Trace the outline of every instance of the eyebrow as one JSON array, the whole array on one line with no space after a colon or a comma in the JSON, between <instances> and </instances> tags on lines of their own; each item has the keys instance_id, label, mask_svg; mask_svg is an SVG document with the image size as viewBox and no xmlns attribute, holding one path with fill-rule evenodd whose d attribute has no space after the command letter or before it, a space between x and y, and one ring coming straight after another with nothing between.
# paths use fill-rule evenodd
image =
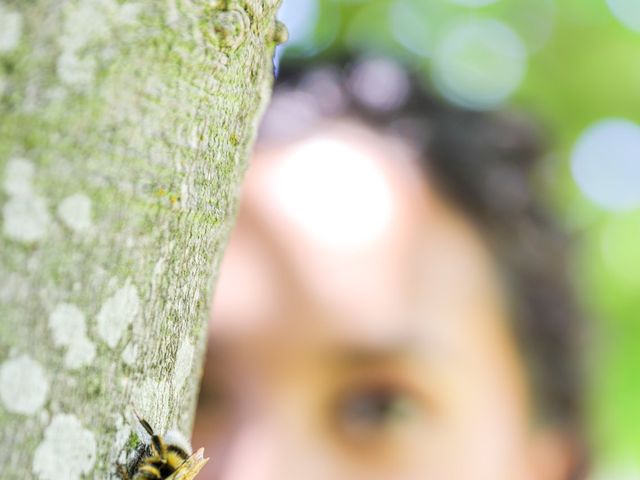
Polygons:
<instances>
[{"instance_id":1,"label":"eyebrow","mask_svg":"<svg viewBox=\"0 0 640 480\"><path fill-rule=\"evenodd\" d=\"M399 363L414 359L423 352L424 346L419 345L412 336L394 339L385 339L379 342L371 342L345 341L333 343L318 344L315 353L328 365L344 368L351 368L355 369L378 365L387 365L391 363ZM227 352L230 346L223 340L214 340L210 338L207 344L207 363L224 369Z\"/></svg>"},{"instance_id":2,"label":"eyebrow","mask_svg":"<svg viewBox=\"0 0 640 480\"><path fill-rule=\"evenodd\" d=\"M377 345L343 345L336 348L329 349L325 354L333 363L355 368L368 365L380 363L385 363L409 359L416 353L416 347L410 339Z\"/></svg>"}]
</instances>

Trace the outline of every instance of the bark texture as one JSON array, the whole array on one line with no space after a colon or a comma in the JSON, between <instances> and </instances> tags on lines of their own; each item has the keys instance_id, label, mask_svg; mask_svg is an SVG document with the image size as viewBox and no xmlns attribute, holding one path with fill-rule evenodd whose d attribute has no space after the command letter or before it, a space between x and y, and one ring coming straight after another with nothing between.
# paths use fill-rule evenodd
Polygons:
<instances>
[{"instance_id":1,"label":"bark texture","mask_svg":"<svg viewBox=\"0 0 640 480\"><path fill-rule=\"evenodd\" d=\"M206 310L214 276L234 213L239 184L260 115L271 88L273 47L285 33L274 17L280 0L0 0L0 205L2 210L0 243L0 476L7 480L31 478L52 479L109 478L138 441L130 414L133 407L161 433L174 426L189 433L195 406L206 334Z\"/></svg>"}]
</instances>

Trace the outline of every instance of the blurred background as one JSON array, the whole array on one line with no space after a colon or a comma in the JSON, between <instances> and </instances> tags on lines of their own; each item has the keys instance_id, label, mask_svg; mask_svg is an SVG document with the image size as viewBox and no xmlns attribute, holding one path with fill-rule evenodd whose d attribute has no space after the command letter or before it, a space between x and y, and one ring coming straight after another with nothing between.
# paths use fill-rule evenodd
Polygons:
<instances>
[{"instance_id":1,"label":"blurred background","mask_svg":"<svg viewBox=\"0 0 640 480\"><path fill-rule=\"evenodd\" d=\"M589 353L591 374L590 424L597 449L595 478L640 480L640 193L640 3L636 0L284 0L280 15L290 31L290 41L278 50L279 61L329 57L344 51L389 55L424 72L425 81L451 102L476 109L492 109L509 103L533 114L546 128L554 149L549 164L549 197L566 226L582 240L575 251L574 276L583 302L594 324L595 351Z\"/></svg>"},{"instance_id":2,"label":"blurred background","mask_svg":"<svg viewBox=\"0 0 640 480\"><path fill-rule=\"evenodd\" d=\"M472 110L492 110L507 107L528 112L542 127L552 146L543 170L546 197L571 235L580 240L572 251L573 278L590 321L588 425L595 449L593 480L640 480L640 284L640 2L636 0L284 0L279 17L289 28L290 40L277 50L275 65L320 62L348 54L390 57L420 72L426 85L449 102Z\"/></svg>"}]
</instances>

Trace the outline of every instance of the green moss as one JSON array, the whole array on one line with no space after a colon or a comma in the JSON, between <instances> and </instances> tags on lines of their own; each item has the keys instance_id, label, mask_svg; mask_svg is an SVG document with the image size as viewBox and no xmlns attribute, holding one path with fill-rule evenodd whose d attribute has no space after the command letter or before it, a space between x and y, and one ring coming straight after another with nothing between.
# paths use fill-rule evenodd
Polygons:
<instances>
[{"instance_id":1,"label":"green moss","mask_svg":"<svg viewBox=\"0 0 640 480\"><path fill-rule=\"evenodd\" d=\"M140 443L140 439L135 431L130 434L130 435L126 443L125 448L129 451L131 451L137 448Z\"/></svg>"},{"instance_id":2,"label":"green moss","mask_svg":"<svg viewBox=\"0 0 640 480\"><path fill-rule=\"evenodd\" d=\"M96 398L101 396L103 392L103 385L101 379L92 375L87 381L87 387L86 391L89 398Z\"/></svg>"}]
</instances>

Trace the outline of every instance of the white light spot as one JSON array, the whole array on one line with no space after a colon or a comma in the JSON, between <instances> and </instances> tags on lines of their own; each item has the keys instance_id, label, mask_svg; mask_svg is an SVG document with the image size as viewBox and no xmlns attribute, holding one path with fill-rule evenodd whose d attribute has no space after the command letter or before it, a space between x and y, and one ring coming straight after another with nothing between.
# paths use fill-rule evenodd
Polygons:
<instances>
[{"instance_id":1,"label":"white light spot","mask_svg":"<svg viewBox=\"0 0 640 480\"><path fill-rule=\"evenodd\" d=\"M632 122L624 119L606 119L598 122L587 129L578 140L572 152L572 171L575 180L585 195L602 207L614 210L626 210L640 207L640 127Z\"/></svg>"},{"instance_id":2,"label":"white light spot","mask_svg":"<svg viewBox=\"0 0 640 480\"><path fill-rule=\"evenodd\" d=\"M54 310L49 317L49 327L51 331L55 345L59 347L67 347L67 351L64 360L65 364L68 368L75 369L91 364L95 357L95 345L87 338L86 331L86 323L85 316L81 310L76 306L72 304L60 303Z\"/></svg>"},{"instance_id":3,"label":"white light spot","mask_svg":"<svg viewBox=\"0 0 640 480\"><path fill-rule=\"evenodd\" d=\"M623 25L632 30L640 32L640 2L637 0L607 0L607 3L612 13Z\"/></svg>"},{"instance_id":4,"label":"white light spot","mask_svg":"<svg viewBox=\"0 0 640 480\"><path fill-rule=\"evenodd\" d=\"M14 413L29 415L35 413L45 404L49 389L49 382L40 364L27 355L22 355L4 362L0 368L0 399L7 410Z\"/></svg>"},{"instance_id":5,"label":"white light spot","mask_svg":"<svg viewBox=\"0 0 640 480\"><path fill-rule=\"evenodd\" d=\"M433 47L433 20L430 15L422 10L425 6L409 0L397 0L392 3L390 13L390 27L394 37L399 43L414 53L421 56L427 57L431 55Z\"/></svg>"},{"instance_id":6,"label":"white light spot","mask_svg":"<svg viewBox=\"0 0 640 480\"><path fill-rule=\"evenodd\" d=\"M513 93L520 86L526 70L527 56L525 47L521 39L510 27L496 20L488 19L471 19L457 24L444 35L436 47L433 70L435 83L442 93L455 103L472 108L489 108L497 106Z\"/></svg>"},{"instance_id":7,"label":"white light spot","mask_svg":"<svg viewBox=\"0 0 640 480\"><path fill-rule=\"evenodd\" d=\"M138 314L140 303L138 292L136 287L128 279L124 286L118 290L104 302L97 316L97 333L105 342L108 346L112 348L116 347L128 325L130 325Z\"/></svg>"},{"instance_id":8,"label":"white light spot","mask_svg":"<svg viewBox=\"0 0 640 480\"><path fill-rule=\"evenodd\" d=\"M345 142L329 138L315 137L294 146L279 163L273 174L269 187L281 210L315 240L329 247L350 250L363 246L378 238L392 219L393 202L389 186L374 159L361 150Z\"/></svg>"},{"instance_id":9,"label":"white light spot","mask_svg":"<svg viewBox=\"0 0 640 480\"><path fill-rule=\"evenodd\" d=\"M404 103L408 95L409 87L409 80L405 71L392 61L381 59L370 59L356 65L349 79L349 85L355 97L369 108L384 111L391 110L398 107Z\"/></svg>"},{"instance_id":10,"label":"white light spot","mask_svg":"<svg viewBox=\"0 0 640 480\"><path fill-rule=\"evenodd\" d=\"M332 247L354 249L369 243L377 238L391 221L393 204L389 186L374 159L361 150L339 140L315 137L301 143L292 148L274 171L269 187L281 210L306 231L313 239Z\"/></svg>"},{"instance_id":11,"label":"white light spot","mask_svg":"<svg viewBox=\"0 0 640 480\"><path fill-rule=\"evenodd\" d=\"M75 416L67 414L60 414L55 416L45 431L43 441L36 449L33 462L33 471L40 480L80 480L81 476L88 475L93 470L96 457L96 441L93 433L85 428Z\"/></svg>"},{"instance_id":12,"label":"white light spot","mask_svg":"<svg viewBox=\"0 0 640 480\"><path fill-rule=\"evenodd\" d=\"M3 207L4 224L3 229L5 235L13 240L30 243L40 240L45 237L50 220L50 218L45 199L32 193L31 195L21 195L11 197Z\"/></svg>"},{"instance_id":13,"label":"white light spot","mask_svg":"<svg viewBox=\"0 0 640 480\"><path fill-rule=\"evenodd\" d=\"M138 347L131 341L124 349L122 353L122 358L125 363L129 366L133 366L137 358L138 352Z\"/></svg>"},{"instance_id":14,"label":"white light spot","mask_svg":"<svg viewBox=\"0 0 640 480\"><path fill-rule=\"evenodd\" d=\"M186 338L181 344L177 352L174 370L174 382L176 393L180 392L185 381L190 374L193 360L194 348L191 342Z\"/></svg>"},{"instance_id":15,"label":"white light spot","mask_svg":"<svg viewBox=\"0 0 640 480\"><path fill-rule=\"evenodd\" d=\"M22 34L23 18L19 12L7 9L4 4L0 3L0 53L5 53L11 51L17 47Z\"/></svg>"},{"instance_id":16,"label":"white light spot","mask_svg":"<svg viewBox=\"0 0 640 480\"><path fill-rule=\"evenodd\" d=\"M3 185L5 192L9 195L28 195L33 191L32 182L35 169L33 163L26 159L22 158L11 158L7 163L5 171L5 176Z\"/></svg>"},{"instance_id":17,"label":"white light spot","mask_svg":"<svg viewBox=\"0 0 640 480\"><path fill-rule=\"evenodd\" d=\"M91 227L92 221L92 202L86 195L79 193L65 198L59 205L57 211L59 217L67 227L77 232L81 232Z\"/></svg>"}]
</instances>

